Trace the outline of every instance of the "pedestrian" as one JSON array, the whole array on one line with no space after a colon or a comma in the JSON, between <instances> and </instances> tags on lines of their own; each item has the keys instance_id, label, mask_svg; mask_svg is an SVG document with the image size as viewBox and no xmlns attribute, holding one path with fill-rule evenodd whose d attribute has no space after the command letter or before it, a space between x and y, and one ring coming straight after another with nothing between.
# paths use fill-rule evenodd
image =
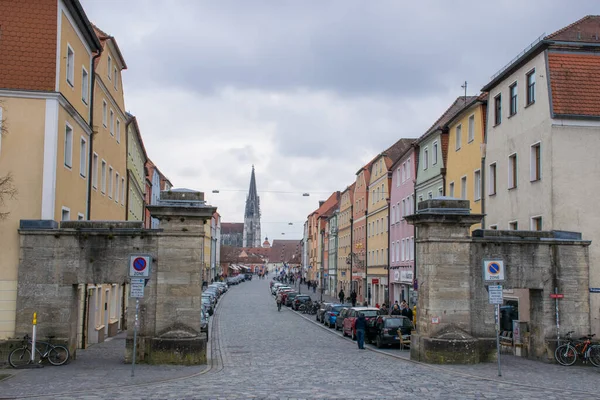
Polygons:
<instances>
[{"instance_id":1,"label":"pedestrian","mask_svg":"<svg viewBox=\"0 0 600 400\"><path fill-rule=\"evenodd\" d=\"M355 291L353 290L351 293L351 299L352 307L355 307L356 305L357 295Z\"/></svg>"},{"instance_id":2,"label":"pedestrian","mask_svg":"<svg viewBox=\"0 0 600 400\"><path fill-rule=\"evenodd\" d=\"M364 341L366 325L366 320L364 314L365 313L360 313L358 317L355 322L355 326L358 348L360 349L364 349Z\"/></svg>"},{"instance_id":3,"label":"pedestrian","mask_svg":"<svg viewBox=\"0 0 600 400\"><path fill-rule=\"evenodd\" d=\"M279 312L281 310L282 300L282 294L280 293L278 293L276 299L277 307Z\"/></svg>"},{"instance_id":4,"label":"pedestrian","mask_svg":"<svg viewBox=\"0 0 600 400\"><path fill-rule=\"evenodd\" d=\"M407 301L403 301L401 305L401 315L406 317L407 318L411 321L413 320L413 313L406 302Z\"/></svg>"},{"instance_id":5,"label":"pedestrian","mask_svg":"<svg viewBox=\"0 0 600 400\"><path fill-rule=\"evenodd\" d=\"M380 306L377 302L375 305L375 308L379 309L380 307Z\"/></svg>"},{"instance_id":6,"label":"pedestrian","mask_svg":"<svg viewBox=\"0 0 600 400\"><path fill-rule=\"evenodd\" d=\"M399 304L394 304L394 305L391 311L390 315L402 315L402 313L398 305Z\"/></svg>"},{"instance_id":7,"label":"pedestrian","mask_svg":"<svg viewBox=\"0 0 600 400\"><path fill-rule=\"evenodd\" d=\"M316 293L317 284L316 281L313 283L313 293Z\"/></svg>"},{"instance_id":8,"label":"pedestrian","mask_svg":"<svg viewBox=\"0 0 600 400\"><path fill-rule=\"evenodd\" d=\"M340 301L340 303L344 303L345 294L343 290L344 289L341 289L338 296Z\"/></svg>"},{"instance_id":9,"label":"pedestrian","mask_svg":"<svg viewBox=\"0 0 600 400\"><path fill-rule=\"evenodd\" d=\"M385 302L381 305L381 307L378 312L378 315L387 315L389 312L389 310Z\"/></svg>"}]
</instances>

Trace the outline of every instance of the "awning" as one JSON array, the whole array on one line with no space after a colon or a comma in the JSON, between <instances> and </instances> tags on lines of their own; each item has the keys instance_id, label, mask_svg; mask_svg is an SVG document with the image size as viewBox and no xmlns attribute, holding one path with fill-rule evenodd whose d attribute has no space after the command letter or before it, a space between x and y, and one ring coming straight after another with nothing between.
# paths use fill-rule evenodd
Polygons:
<instances>
[{"instance_id":1,"label":"awning","mask_svg":"<svg viewBox=\"0 0 600 400\"><path fill-rule=\"evenodd\" d=\"M230 269L237 271L241 270L237 267L238 266L233 265L232 266L231 264Z\"/></svg>"},{"instance_id":2,"label":"awning","mask_svg":"<svg viewBox=\"0 0 600 400\"><path fill-rule=\"evenodd\" d=\"M246 270L250 270L250 267L244 266L245 265L240 265L239 267Z\"/></svg>"}]
</instances>

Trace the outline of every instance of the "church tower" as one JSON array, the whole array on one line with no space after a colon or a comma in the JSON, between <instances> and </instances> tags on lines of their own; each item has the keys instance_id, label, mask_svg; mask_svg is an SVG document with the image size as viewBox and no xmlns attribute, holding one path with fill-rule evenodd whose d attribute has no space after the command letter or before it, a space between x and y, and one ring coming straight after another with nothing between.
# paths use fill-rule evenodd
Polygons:
<instances>
[{"instance_id":1,"label":"church tower","mask_svg":"<svg viewBox=\"0 0 600 400\"><path fill-rule=\"evenodd\" d=\"M252 169L249 191L246 201L244 220L243 243L243 247L261 247L260 206L260 201L257 193L254 166L253 164Z\"/></svg>"}]
</instances>

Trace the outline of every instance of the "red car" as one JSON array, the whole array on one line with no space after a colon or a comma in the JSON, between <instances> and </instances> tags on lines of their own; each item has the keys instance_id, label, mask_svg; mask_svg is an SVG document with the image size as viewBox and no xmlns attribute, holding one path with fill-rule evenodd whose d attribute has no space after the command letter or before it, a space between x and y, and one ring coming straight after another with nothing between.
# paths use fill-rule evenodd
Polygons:
<instances>
[{"instance_id":1,"label":"red car","mask_svg":"<svg viewBox=\"0 0 600 400\"><path fill-rule=\"evenodd\" d=\"M282 304L285 304L286 302L287 294L292 292L296 292L292 289L286 289L282 291L280 291L280 293L282 296Z\"/></svg>"},{"instance_id":2,"label":"red car","mask_svg":"<svg viewBox=\"0 0 600 400\"><path fill-rule=\"evenodd\" d=\"M343 322L342 330L343 336L351 336L353 340L356 340L356 335L355 322L360 313L364 314L367 321L374 319L378 316L378 309L374 307L354 307L349 309L347 314Z\"/></svg>"}]
</instances>

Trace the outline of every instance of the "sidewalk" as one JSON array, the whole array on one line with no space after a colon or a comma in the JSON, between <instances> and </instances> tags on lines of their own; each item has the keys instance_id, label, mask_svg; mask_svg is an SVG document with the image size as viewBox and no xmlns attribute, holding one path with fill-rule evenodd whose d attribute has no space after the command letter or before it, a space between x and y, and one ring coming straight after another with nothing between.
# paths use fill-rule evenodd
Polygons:
<instances>
[{"instance_id":1,"label":"sidewalk","mask_svg":"<svg viewBox=\"0 0 600 400\"><path fill-rule=\"evenodd\" d=\"M85 350L77 349L77 359L71 361L66 365L57 367L49 366L39 369L20 370L12 369L5 369L1 371L14 376L0 381L0 398L10 398L48 395L48 393L61 393L82 390L88 391L99 390L111 387L119 387L152 383L184 377L199 373L206 369L208 365L196 366L180 366L135 364L135 376L131 377L132 365L124 363L124 357L126 332L122 332L102 343L94 345Z\"/></svg>"}]
</instances>

